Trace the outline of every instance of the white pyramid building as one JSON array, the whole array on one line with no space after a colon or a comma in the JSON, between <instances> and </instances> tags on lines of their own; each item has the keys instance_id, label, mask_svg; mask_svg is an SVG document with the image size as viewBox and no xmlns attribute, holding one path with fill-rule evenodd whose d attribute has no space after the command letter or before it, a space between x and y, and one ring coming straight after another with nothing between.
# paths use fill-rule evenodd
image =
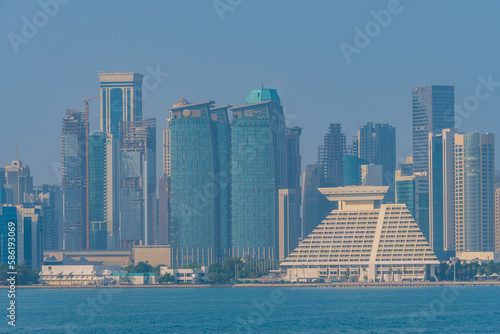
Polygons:
<instances>
[{"instance_id":1,"label":"white pyramid building","mask_svg":"<svg viewBox=\"0 0 500 334\"><path fill-rule=\"evenodd\" d=\"M318 189L330 200L339 202L339 209L331 212L299 245L280 265L287 270L287 279L291 281L312 281L316 280L335 281L383 281L426 280L427 265L431 267L430 272L434 275L434 268L439 262L417 224L404 204L379 204L389 187L361 186L350 186L337 188L322 188Z\"/></svg>"}]
</instances>

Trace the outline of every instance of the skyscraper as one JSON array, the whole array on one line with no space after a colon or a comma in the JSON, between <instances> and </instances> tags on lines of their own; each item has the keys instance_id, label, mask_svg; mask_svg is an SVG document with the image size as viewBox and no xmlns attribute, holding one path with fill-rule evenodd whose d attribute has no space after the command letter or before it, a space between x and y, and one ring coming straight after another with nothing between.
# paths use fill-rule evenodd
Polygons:
<instances>
[{"instance_id":1,"label":"skyscraper","mask_svg":"<svg viewBox=\"0 0 500 334\"><path fill-rule=\"evenodd\" d=\"M490 133L482 134L475 131L463 134L455 134L454 138L455 152L455 244L456 252L467 252L494 251L494 190L494 174L495 170L494 161L494 135Z\"/></svg>"},{"instance_id":2,"label":"skyscraper","mask_svg":"<svg viewBox=\"0 0 500 334\"><path fill-rule=\"evenodd\" d=\"M283 110L279 97L275 89L254 89L249 94L246 105L232 108L233 118L231 125L231 172L232 204L231 208L232 228L232 248L233 256L242 257L249 256L255 258L270 259L278 259L279 229L279 189L285 185L285 130Z\"/></svg>"},{"instance_id":3,"label":"skyscraper","mask_svg":"<svg viewBox=\"0 0 500 334\"><path fill-rule=\"evenodd\" d=\"M60 186L54 185L49 185L45 184L45 185L34 187L34 192L36 196L34 202L41 205L43 208L42 212L43 214L43 244L44 250L63 250L63 194Z\"/></svg>"},{"instance_id":4,"label":"skyscraper","mask_svg":"<svg viewBox=\"0 0 500 334\"><path fill-rule=\"evenodd\" d=\"M22 205L24 201L24 196L31 193L33 189L33 179L30 175L30 168L26 165L22 164L22 162L16 159L11 165L5 166L5 187L12 189L14 200L12 204L17 205Z\"/></svg>"},{"instance_id":5,"label":"skyscraper","mask_svg":"<svg viewBox=\"0 0 500 334\"><path fill-rule=\"evenodd\" d=\"M346 137L342 130L341 124L333 123L329 125L329 129L324 138L324 144L318 147L318 164L323 165L324 171L323 182L323 186L328 187L338 187L343 186L344 178L343 174L344 172L344 156L346 153Z\"/></svg>"},{"instance_id":6,"label":"skyscraper","mask_svg":"<svg viewBox=\"0 0 500 334\"><path fill-rule=\"evenodd\" d=\"M302 184L303 214L303 224L302 237L305 237L314 230L329 213L332 210L328 211L330 207L325 201L329 201L321 193L318 189L321 187L322 177L323 179L322 165L314 164L316 165L307 165L305 170L302 175Z\"/></svg>"},{"instance_id":7,"label":"skyscraper","mask_svg":"<svg viewBox=\"0 0 500 334\"><path fill-rule=\"evenodd\" d=\"M142 116L142 83L143 75L137 73L131 72L129 73L99 73L101 97L101 119L100 117L101 132L114 135L114 139L119 139L120 126L120 122L126 122L140 120Z\"/></svg>"},{"instance_id":8,"label":"skyscraper","mask_svg":"<svg viewBox=\"0 0 500 334\"><path fill-rule=\"evenodd\" d=\"M90 224L89 231L89 249L107 249L107 239L106 194L106 135L101 132L95 133L89 136L89 179L88 183L89 191L89 220Z\"/></svg>"},{"instance_id":9,"label":"skyscraper","mask_svg":"<svg viewBox=\"0 0 500 334\"><path fill-rule=\"evenodd\" d=\"M396 184L396 204L405 204L417 224L431 246L432 249L432 245L429 240L429 184L426 172L418 172L411 175L406 175L400 170L396 170L395 180ZM439 258L438 254L435 255ZM433 250L436 254L436 250Z\"/></svg>"},{"instance_id":10,"label":"skyscraper","mask_svg":"<svg viewBox=\"0 0 500 334\"><path fill-rule=\"evenodd\" d=\"M150 117L149 119L121 122L119 136L121 141L120 150L120 244L123 248L128 249L135 245L150 245L154 244L156 208L156 119Z\"/></svg>"},{"instance_id":11,"label":"skyscraper","mask_svg":"<svg viewBox=\"0 0 500 334\"><path fill-rule=\"evenodd\" d=\"M301 169L300 140L302 129L298 127L285 129L285 143L286 149L285 153L286 161L286 170L284 189L279 190L280 226L280 260L284 260L291 250L297 247L302 231L300 215L301 197L301 187L300 183Z\"/></svg>"},{"instance_id":12,"label":"skyscraper","mask_svg":"<svg viewBox=\"0 0 500 334\"><path fill-rule=\"evenodd\" d=\"M86 167L85 112L81 111L67 110L62 126L62 188L64 200L63 207L64 222L63 239L63 246L64 250L78 250L86 248L86 188L87 184L86 177Z\"/></svg>"},{"instance_id":13,"label":"skyscraper","mask_svg":"<svg viewBox=\"0 0 500 334\"><path fill-rule=\"evenodd\" d=\"M192 262L207 265L228 255L230 239L230 130L227 109L230 106L214 107L214 101L190 104L183 98L170 109L168 136L166 152L169 156L163 159L168 162L166 174L167 198L170 194L170 209L168 213L170 221L170 241L175 265L181 266Z\"/></svg>"},{"instance_id":14,"label":"skyscraper","mask_svg":"<svg viewBox=\"0 0 500 334\"><path fill-rule=\"evenodd\" d=\"M17 220L17 210L15 206L9 205L0 205L0 263L7 265L8 264L10 252L9 251L9 233L10 231L9 227L15 226L17 232L18 227ZM18 254L17 249L17 243L16 246L16 254Z\"/></svg>"},{"instance_id":15,"label":"skyscraper","mask_svg":"<svg viewBox=\"0 0 500 334\"><path fill-rule=\"evenodd\" d=\"M370 121L358 131L358 137L359 157L376 165L382 165L382 177L383 185L390 186L385 197L385 202L390 202L394 203L395 198L394 195L396 158L396 129L388 124L374 124Z\"/></svg>"},{"instance_id":16,"label":"skyscraper","mask_svg":"<svg viewBox=\"0 0 500 334\"><path fill-rule=\"evenodd\" d=\"M413 138L413 155L414 171L419 172L428 170L428 133L438 133L447 128L454 128L454 86L449 86L433 85L412 88L412 102L413 126L412 130Z\"/></svg>"},{"instance_id":17,"label":"skyscraper","mask_svg":"<svg viewBox=\"0 0 500 334\"><path fill-rule=\"evenodd\" d=\"M456 130L452 129L443 129L441 133L428 133L429 147L429 231L429 243L440 260L447 260L454 255L455 245L455 210L454 206L455 202L454 193L455 182L454 173L454 160L455 152L454 141Z\"/></svg>"}]
</instances>

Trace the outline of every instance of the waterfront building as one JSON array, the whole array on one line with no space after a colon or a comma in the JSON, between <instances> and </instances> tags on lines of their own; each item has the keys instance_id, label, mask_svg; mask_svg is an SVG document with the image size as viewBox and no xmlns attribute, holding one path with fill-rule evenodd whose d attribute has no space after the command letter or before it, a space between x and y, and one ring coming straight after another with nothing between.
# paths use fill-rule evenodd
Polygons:
<instances>
[{"instance_id":1,"label":"waterfront building","mask_svg":"<svg viewBox=\"0 0 500 334\"><path fill-rule=\"evenodd\" d=\"M288 256L290 252L298 246L299 238L301 234L299 198L299 192L295 189L280 189L279 192L279 260L282 261Z\"/></svg>"},{"instance_id":2,"label":"waterfront building","mask_svg":"<svg viewBox=\"0 0 500 334\"><path fill-rule=\"evenodd\" d=\"M455 182L454 192L455 202L455 252L489 252L494 251L495 244L494 239L495 234L494 177L495 168L494 149L494 135L490 133L482 134L478 132L471 132L462 134L455 134L454 138L455 156L454 170Z\"/></svg>"},{"instance_id":3,"label":"waterfront building","mask_svg":"<svg viewBox=\"0 0 500 334\"><path fill-rule=\"evenodd\" d=\"M428 158L429 164L428 168L429 174L429 234L428 239L434 251L440 260L445 261L454 256L455 246L455 192L454 162L455 152L454 141L456 130L452 129L444 129L439 133L428 133L429 148L428 150L429 154Z\"/></svg>"},{"instance_id":4,"label":"waterfront building","mask_svg":"<svg viewBox=\"0 0 500 334\"><path fill-rule=\"evenodd\" d=\"M63 208L63 250L79 250L85 248L87 244L86 207L86 189L87 185L86 174L86 140L85 111L67 110L62 126L62 174Z\"/></svg>"},{"instance_id":5,"label":"waterfront building","mask_svg":"<svg viewBox=\"0 0 500 334\"><path fill-rule=\"evenodd\" d=\"M440 264L420 229L404 204L380 204L389 187L361 186L349 186L337 188L320 188L321 192L331 201L338 201L338 210L333 210L318 227L314 229L280 265L287 273L287 281L312 281L316 280L335 281L383 281L428 280L428 271L435 279L433 267Z\"/></svg>"},{"instance_id":6,"label":"waterfront building","mask_svg":"<svg viewBox=\"0 0 500 334\"><path fill-rule=\"evenodd\" d=\"M231 182L232 256L239 257L249 256L258 259L276 260L279 256L279 189L284 187L286 171L285 154L285 128L283 110L279 97L275 89L255 89L249 92L246 105L231 108L233 119L231 125Z\"/></svg>"},{"instance_id":7,"label":"waterfront building","mask_svg":"<svg viewBox=\"0 0 500 334\"><path fill-rule=\"evenodd\" d=\"M201 266L200 268L188 269L175 268L171 268L167 266L163 266L165 267L160 267L160 272L162 276L166 274L172 275L175 279L175 283L183 283L192 284L207 283L209 280L209 272L207 266Z\"/></svg>"},{"instance_id":8,"label":"waterfront building","mask_svg":"<svg viewBox=\"0 0 500 334\"><path fill-rule=\"evenodd\" d=\"M371 164L380 165L382 166L382 185L390 186L384 201L394 203L394 195L396 159L396 129L388 124L374 124L370 121L358 131L358 137L359 157L370 162Z\"/></svg>"},{"instance_id":9,"label":"waterfront building","mask_svg":"<svg viewBox=\"0 0 500 334\"><path fill-rule=\"evenodd\" d=\"M412 91L412 114L413 158L414 172L428 171L429 166L428 137L428 133L439 133L444 129L454 128L454 86L431 85L431 86L414 87Z\"/></svg>"},{"instance_id":10,"label":"waterfront building","mask_svg":"<svg viewBox=\"0 0 500 334\"><path fill-rule=\"evenodd\" d=\"M168 213L170 226L169 242L172 247L174 266L183 266L192 262L207 265L228 256L230 240L230 128L227 112L229 106L215 107L213 101L190 104L183 98L171 108L168 122L169 146L166 151L169 156L166 160L169 166L166 170L167 183L166 196L170 196L170 209Z\"/></svg>"},{"instance_id":11,"label":"waterfront building","mask_svg":"<svg viewBox=\"0 0 500 334\"><path fill-rule=\"evenodd\" d=\"M154 239L156 222L156 119L150 118L141 120L122 122L120 126L120 196L120 238L120 249L130 249L134 245L154 245Z\"/></svg>"}]
</instances>

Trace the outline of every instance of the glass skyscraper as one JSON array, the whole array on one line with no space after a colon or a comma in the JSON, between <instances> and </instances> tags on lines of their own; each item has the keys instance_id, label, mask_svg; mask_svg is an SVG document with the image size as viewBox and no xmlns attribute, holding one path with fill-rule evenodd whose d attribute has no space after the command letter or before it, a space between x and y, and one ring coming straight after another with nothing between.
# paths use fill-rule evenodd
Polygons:
<instances>
[{"instance_id":1,"label":"glass skyscraper","mask_svg":"<svg viewBox=\"0 0 500 334\"><path fill-rule=\"evenodd\" d=\"M396 157L396 129L387 123L383 124L374 124L370 121L358 131L358 154L359 158L369 161L371 164L382 165L382 184L390 187L385 197L384 201L394 203L395 199L394 191L395 181Z\"/></svg>"},{"instance_id":2,"label":"glass skyscraper","mask_svg":"<svg viewBox=\"0 0 500 334\"><path fill-rule=\"evenodd\" d=\"M446 260L454 256L455 244L455 235L454 188L455 184L454 173L454 139L456 131L453 129L443 129L441 133L428 133L429 151L429 215L429 229L430 231L429 242L433 250L440 260Z\"/></svg>"},{"instance_id":3,"label":"glass skyscraper","mask_svg":"<svg viewBox=\"0 0 500 334\"><path fill-rule=\"evenodd\" d=\"M494 251L494 177L495 170L494 149L494 135L490 133L483 134L476 132L461 134L455 134L455 174L455 230L456 252L490 252Z\"/></svg>"},{"instance_id":4,"label":"glass skyscraper","mask_svg":"<svg viewBox=\"0 0 500 334\"><path fill-rule=\"evenodd\" d=\"M101 132L89 135L89 180L88 184L89 188L89 219L90 223L89 232L89 249L107 249L107 231L106 208L106 135Z\"/></svg>"},{"instance_id":5,"label":"glass skyscraper","mask_svg":"<svg viewBox=\"0 0 500 334\"><path fill-rule=\"evenodd\" d=\"M273 89L255 89L249 93L246 105L232 108L233 118L231 125L231 190L232 248L233 256L240 257L249 256L253 258L270 259L278 259L279 229L279 189L285 185L285 128L283 110L278 93Z\"/></svg>"},{"instance_id":6,"label":"glass skyscraper","mask_svg":"<svg viewBox=\"0 0 500 334\"><path fill-rule=\"evenodd\" d=\"M13 194L13 203L10 204L18 205L22 205L25 199L24 198L25 194L30 194L33 189L33 179L30 174L30 170L28 166L23 164L17 159L10 165L5 166L5 187L11 189Z\"/></svg>"},{"instance_id":7,"label":"glass skyscraper","mask_svg":"<svg viewBox=\"0 0 500 334\"><path fill-rule=\"evenodd\" d=\"M214 101L191 104L182 99L170 109L167 148L168 157L163 158L168 160L169 181L167 184L170 195L170 241L174 266L180 266L194 262L204 265L208 265L228 255L230 240L230 129L227 113L228 106L214 107Z\"/></svg>"},{"instance_id":8,"label":"glass skyscraper","mask_svg":"<svg viewBox=\"0 0 500 334\"><path fill-rule=\"evenodd\" d=\"M116 140L119 138L120 126L120 122L126 122L140 120L142 116L142 83L143 75L131 72L129 73L99 73L101 97L101 131L108 134L112 134Z\"/></svg>"},{"instance_id":9,"label":"glass skyscraper","mask_svg":"<svg viewBox=\"0 0 500 334\"><path fill-rule=\"evenodd\" d=\"M6 265L8 264L9 248L8 250L9 226L9 222L13 222L16 228L16 234L18 229L17 218L17 210L15 206L0 205L0 262ZM16 254L18 254L17 247L16 248Z\"/></svg>"},{"instance_id":10,"label":"glass skyscraper","mask_svg":"<svg viewBox=\"0 0 500 334\"><path fill-rule=\"evenodd\" d=\"M438 133L447 128L454 128L454 86L449 86L433 85L431 86L415 87L412 91L412 103L413 125L412 129L413 139L413 160L415 172L427 171L429 155L428 150L428 133Z\"/></svg>"},{"instance_id":11,"label":"glass skyscraper","mask_svg":"<svg viewBox=\"0 0 500 334\"><path fill-rule=\"evenodd\" d=\"M86 248L87 243L86 236L86 167L85 112L81 111L67 110L66 116L63 120L62 131L62 188L64 201L63 202L63 218L64 222L63 239L63 246L64 250L78 250Z\"/></svg>"}]
</instances>

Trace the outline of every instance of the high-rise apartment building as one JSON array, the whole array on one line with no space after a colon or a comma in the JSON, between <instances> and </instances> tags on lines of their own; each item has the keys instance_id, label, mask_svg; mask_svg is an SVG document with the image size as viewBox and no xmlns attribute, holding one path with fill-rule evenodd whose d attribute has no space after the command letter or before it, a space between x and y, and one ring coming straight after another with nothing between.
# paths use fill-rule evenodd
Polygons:
<instances>
[{"instance_id":1,"label":"high-rise apartment building","mask_svg":"<svg viewBox=\"0 0 500 334\"><path fill-rule=\"evenodd\" d=\"M279 255L278 247L279 243L279 189L284 187L286 171L285 154L285 127L283 111L278 93L275 89L254 89L249 94L246 105L232 108L233 118L231 125L231 193L232 202L231 207L232 229L232 255L238 257L249 256L253 258L278 259Z\"/></svg>"},{"instance_id":2,"label":"high-rise apartment building","mask_svg":"<svg viewBox=\"0 0 500 334\"><path fill-rule=\"evenodd\" d=\"M439 133L429 133L428 136L429 167L428 165L429 177L429 241L433 250L440 260L446 260L454 256L455 244L455 198L454 190L455 186L454 165L455 152L454 141L456 130L452 129L444 129Z\"/></svg>"},{"instance_id":3,"label":"high-rise apartment building","mask_svg":"<svg viewBox=\"0 0 500 334\"><path fill-rule=\"evenodd\" d=\"M170 201L169 222L170 234L169 239L172 250L173 263L178 266L194 262L205 266L228 256L230 239L230 127L226 109L230 106L215 107L213 101L190 104L183 98L170 109L170 116L168 120L168 138L164 152L169 155L163 159L169 163L165 171L166 180L161 189L166 192L162 197L167 197L161 202Z\"/></svg>"},{"instance_id":4,"label":"high-rise apartment building","mask_svg":"<svg viewBox=\"0 0 500 334\"><path fill-rule=\"evenodd\" d=\"M395 199L394 195L396 158L396 129L388 124L374 124L370 121L358 131L358 137L359 157L376 165L382 165L382 177L383 185L390 187L385 197L385 201L393 203Z\"/></svg>"},{"instance_id":5,"label":"high-rise apartment building","mask_svg":"<svg viewBox=\"0 0 500 334\"><path fill-rule=\"evenodd\" d=\"M413 141L413 157L414 171L417 172L427 171L429 166L428 162L429 158L428 147L428 133L440 133L443 129L454 128L454 86L432 85L412 88L412 115L413 125L412 129Z\"/></svg>"},{"instance_id":6,"label":"high-rise apartment building","mask_svg":"<svg viewBox=\"0 0 500 334\"><path fill-rule=\"evenodd\" d=\"M42 212L43 214L43 244L44 250L63 250L63 194L60 186L54 185L45 185L34 187L34 195L36 196L33 203L40 204L43 208Z\"/></svg>"},{"instance_id":7,"label":"high-rise apartment building","mask_svg":"<svg viewBox=\"0 0 500 334\"><path fill-rule=\"evenodd\" d=\"M120 196L120 246L126 250L134 245L154 245L156 220L156 119L150 118L139 120L122 122L120 126Z\"/></svg>"},{"instance_id":8,"label":"high-rise apartment building","mask_svg":"<svg viewBox=\"0 0 500 334\"><path fill-rule=\"evenodd\" d=\"M62 124L62 188L64 201L63 204L63 218L64 222L63 237L63 246L64 250L78 250L86 248L87 240L86 233L87 229L86 224L86 189L87 185L86 174L86 139L85 112L81 111L68 110Z\"/></svg>"},{"instance_id":9,"label":"high-rise apartment building","mask_svg":"<svg viewBox=\"0 0 500 334\"><path fill-rule=\"evenodd\" d=\"M490 133L483 134L475 132L454 135L455 153L455 173L455 244L456 252L489 252L494 251L495 222L494 211L494 175L495 171L494 148L494 135Z\"/></svg>"}]
</instances>

